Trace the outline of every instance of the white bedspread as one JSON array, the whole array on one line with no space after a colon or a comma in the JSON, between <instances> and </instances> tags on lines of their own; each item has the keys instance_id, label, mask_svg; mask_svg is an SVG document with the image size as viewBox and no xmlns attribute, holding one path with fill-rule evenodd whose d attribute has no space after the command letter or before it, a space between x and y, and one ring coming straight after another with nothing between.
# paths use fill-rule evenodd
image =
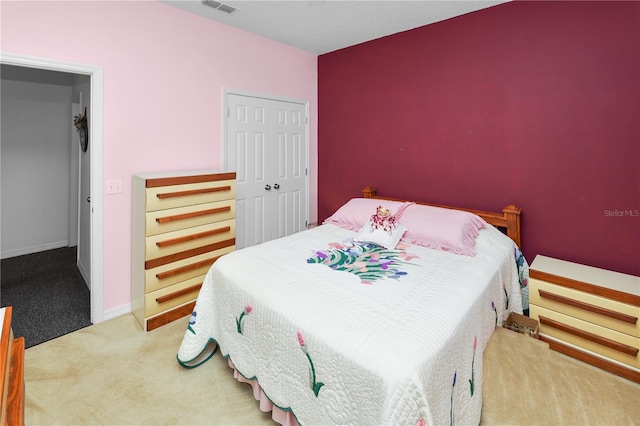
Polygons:
<instances>
[{"instance_id":1,"label":"white bedspread","mask_svg":"<svg viewBox=\"0 0 640 426\"><path fill-rule=\"evenodd\" d=\"M206 277L177 357L182 366L193 367L207 360L218 345L223 356L231 358L236 369L248 379L256 378L269 399L278 407L291 410L301 424L377 424L414 425L421 420L430 425L479 424L482 404L482 364L483 352L494 330L511 311L523 312L513 242L490 225L481 231L476 243L477 256L469 257L411 245L398 251L396 261L387 265L386 276L376 280L364 279L353 273L335 270L323 264L308 263L308 259L322 259L331 248L347 254L355 233L327 224L291 236L227 254L215 263ZM367 265L361 262L352 267L362 272Z\"/></svg>"}]
</instances>

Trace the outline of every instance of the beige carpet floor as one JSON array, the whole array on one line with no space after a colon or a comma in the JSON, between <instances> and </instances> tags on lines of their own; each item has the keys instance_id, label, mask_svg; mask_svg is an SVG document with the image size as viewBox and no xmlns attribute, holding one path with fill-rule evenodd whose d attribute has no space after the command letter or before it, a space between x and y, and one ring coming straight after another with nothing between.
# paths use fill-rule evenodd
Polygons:
<instances>
[{"instance_id":1,"label":"beige carpet floor","mask_svg":"<svg viewBox=\"0 0 640 426\"><path fill-rule=\"evenodd\" d=\"M260 412L249 385L238 383L233 377L232 371L218 354L200 367L190 370L180 367L176 360L176 353L185 330L187 317L148 333L143 332L132 315L124 315L30 348L25 353L26 404L25 421L26 425L274 425L269 414ZM618 377L549 350L544 343L499 328L485 351L485 380L482 424L491 425L557 424L574 425L625 425L640 424L640 385Z\"/></svg>"},{"instance_id":2,"label":"beige carpet floor","mask_svg":"<svg viewBox=\"0 0 640 426\"><path fill-rule=\"evenodd\" d=\"M640 385L549 349L547 343L501 328L496 330L485 352L484 364L483 403L482 424L540 425L640 425Z\"/></svg>"}]
</instances>

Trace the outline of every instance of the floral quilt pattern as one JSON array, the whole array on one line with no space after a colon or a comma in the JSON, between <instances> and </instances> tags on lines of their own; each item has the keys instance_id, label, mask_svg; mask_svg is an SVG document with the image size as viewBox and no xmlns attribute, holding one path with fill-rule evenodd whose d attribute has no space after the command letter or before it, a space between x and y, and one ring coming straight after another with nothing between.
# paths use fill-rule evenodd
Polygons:
<instances>
[{"instance_id":1,"label":"floral quilt pattern","mask_svg":"<svg viewBox=\"0 0 640 426\"><path fill-rule=\"evenodd\" d=\"M406 251L407 245L399 243L393 251L374 244L357 242L350 238L340 243L329 243L329 249L316 251L313 255L307 259L307 263L316 263L325 265L335 270L344 271L357 275L363 284L371 284L375 281L388 278L397 280L408 274L403 269L403 265L409 264L411 260L419 257Z\"/></svg>"}]
</instances>

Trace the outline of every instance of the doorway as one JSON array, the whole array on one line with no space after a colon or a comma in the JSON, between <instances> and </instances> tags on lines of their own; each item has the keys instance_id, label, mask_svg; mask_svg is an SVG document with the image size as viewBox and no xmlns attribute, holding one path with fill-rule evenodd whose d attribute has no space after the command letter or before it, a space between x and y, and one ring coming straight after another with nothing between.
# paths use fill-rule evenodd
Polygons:
<instances>
[{"instance_id":1,"label":"doorway","mask_svg":"<svg viewBox=\"0 0 640 426\"><path fill-rule=\"evenodd\" d=\"M1 54L0 59L0 64L21 67L27 69L46 70L58 72L84 75L89 77L89 100L88 104L89 120L89 138L91 149L87 158L90 169L89 185L88 189L91 203L88 209L89 214L85 222L89 234L88 243L88 274L90 290L91 321L94 325L104 321L103 267L103 188L102 152L103 143L103 72L101 67L12 54Z\"/></svg>"}]
</instances>

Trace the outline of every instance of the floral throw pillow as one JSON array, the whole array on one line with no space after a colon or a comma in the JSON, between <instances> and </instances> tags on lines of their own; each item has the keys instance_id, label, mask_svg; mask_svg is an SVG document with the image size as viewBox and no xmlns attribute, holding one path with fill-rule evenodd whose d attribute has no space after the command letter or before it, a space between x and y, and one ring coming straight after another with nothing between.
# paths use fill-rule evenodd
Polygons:
<instances>
[{"instance_id":1,"label":"floral throw pillow","mask_svg":"<svg viewBox=\"0 0 640 426\"><path fill-rule=\"evenodd\" d=\"M359 230L354 240L358 242L369 243L378 245L388 249L394 249L397 245L406 230L405 226L399 223L396 216L391 214L390 210L382 206L378 206L375 212L371 217L367 223Z\"/></svg>"}]
</instances>

